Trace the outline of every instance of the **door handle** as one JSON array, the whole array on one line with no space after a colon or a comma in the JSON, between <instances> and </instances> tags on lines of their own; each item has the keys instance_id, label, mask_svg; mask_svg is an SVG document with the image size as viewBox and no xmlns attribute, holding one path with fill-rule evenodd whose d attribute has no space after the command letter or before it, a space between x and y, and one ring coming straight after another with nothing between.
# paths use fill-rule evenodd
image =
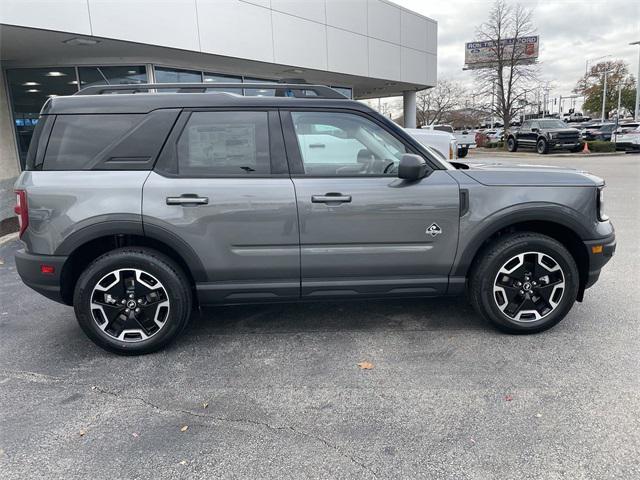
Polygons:
<instances>
[{"instance_id":1,"label":"door handle","mask_svg":"<svg viewBox=\"0 0 640 480\"><path fill-rule=\"evenodd\" d=\"M195 194L183 194L178 197L166 197L166 205L173 205L190 206L203 205L208 204L209 200L208 197L200 197Z\"/></svg>"},{"instance_id":2,"label":"door handle","mask_svg":"<svg viewBox=\"0 0 640 480\"><path fill-rule=\"evenodd\" d=\"M328 204L335 203L337 204L342 203L348 203L352 201L351 195L345 195L341 193L330 192L323 195L314 195L311 197L312 203L324 203Z\"/></svg>"}]
</instances>

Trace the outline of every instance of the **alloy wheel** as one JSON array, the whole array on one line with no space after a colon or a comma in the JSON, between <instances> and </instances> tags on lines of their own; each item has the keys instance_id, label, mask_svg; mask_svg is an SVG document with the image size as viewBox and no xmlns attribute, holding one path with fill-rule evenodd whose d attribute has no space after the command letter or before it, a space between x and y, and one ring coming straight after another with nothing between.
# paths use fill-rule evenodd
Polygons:
<instances>
[{"instance_id":1,"label":"alloy wheel","mask_svg":"<svg viewBox=\"0 0 640 480\"><path fill-rule=\"evenodd\" d=\"M540 320L548 316L557 308L561 301L565 290L565 275L559 263L548 254L534 251L517 254L509 259L500 269L494 280L493 293L494 299L499 310L509 318L518 322L532 322Z\"/></svg>"},{"instance_id":2,"label":"alloy wheel","mask_svg":"<svg viewBox=\"0 0 640 480\"><path fill-rule=\"evenodd\" d=\"M157 334L164 326L168 318L170 307L170 302L165 288L159 280L144 270L128 268L112 271L101 278L95 286L91 294L91 315L96 324L106 335L123 342L137 342L146 340Z\"/></svg>"}]
</instances>

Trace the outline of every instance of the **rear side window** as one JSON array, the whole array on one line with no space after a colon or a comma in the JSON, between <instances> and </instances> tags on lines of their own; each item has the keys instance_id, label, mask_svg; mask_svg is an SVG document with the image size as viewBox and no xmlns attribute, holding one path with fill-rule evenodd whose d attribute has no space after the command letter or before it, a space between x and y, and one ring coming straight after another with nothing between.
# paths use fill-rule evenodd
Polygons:
<instances>
[{"instance_id":1,"label":"rear side window","mask_svg":"<svg viewBox=\"0 0 640 480\"><path fill-rule=\"evenodd\" d=\"M91 167L93 159L111 147L139 123L145 115L139 114L98 114L96 115L58 115L55 121L46 151L44 166L45 170L83 170Z\"/></svg>"},{"instance_id":2,"label":"rear side window","mask_svg":"<svg viewBox=\"0 0 640 480\"><path fill-rule=\"evenodd\" d=\"M222 111L218 112L196 112L192 113L177 143L178 168L180 175L191 176L200 176L269 174L271 170L270 163L268 117L268 112L241 112Z\"/></svg>"}]
</instances>

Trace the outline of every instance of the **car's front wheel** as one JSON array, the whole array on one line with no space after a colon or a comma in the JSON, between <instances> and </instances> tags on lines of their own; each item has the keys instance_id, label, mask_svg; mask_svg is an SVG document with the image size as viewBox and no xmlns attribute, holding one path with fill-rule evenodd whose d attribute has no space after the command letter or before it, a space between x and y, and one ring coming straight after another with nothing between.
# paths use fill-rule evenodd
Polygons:
<instances>
[{"instance_id":1,"label":"car's front wheel","mask_svg":"<svg viewBox=\"0 0 640 480\"><path fill-rule=\"evenodd\" d=\"M542 154L547 154L549 150L549 146L547 140L543 138L541 138L536 142L536 147L537 153Z\"/></svg>"},{"instance_id":2,"label":"car's front wheel","mask_svg":"<svg viewBox=\"0 0 640 480\"><path fill-rule=\"evenodd\" d=\"M507 141L507 148L509 152L516 152L517 150L517 143L514 137L509 137Z\"/></svg>"},{"instance_id":3,"label":"car's front wheel","mask_svg":"<svg viewBox=\"0 0 640 480\"><path fill-rule=\"evenodd\" d=\"M579 287L579 273L574 259L569 251L560 243L554 239L544 235L526 232L513 234L495 242L484 251L481 259L475 266L469 282L469 296L474 307L480 314L502 330L512 333L536 333L552 327L564 318L575 302Z\"/></svg>"},{"instance_id":4,"label":"car's front wheel","mask_svg":"<svg viewBox=\"0 0 640 480\"><path fill-rule=\"evenodd\" d=\"M189 282L181 268L172 260L159 252L147 248L127 247L108 252L93 261L78 278L74 294L74 308L78 322L88 337L101 348L120 354L143 354L158 350L176 338L188 323L191 313L192 296Z\"/></svg>"}]
</instances>

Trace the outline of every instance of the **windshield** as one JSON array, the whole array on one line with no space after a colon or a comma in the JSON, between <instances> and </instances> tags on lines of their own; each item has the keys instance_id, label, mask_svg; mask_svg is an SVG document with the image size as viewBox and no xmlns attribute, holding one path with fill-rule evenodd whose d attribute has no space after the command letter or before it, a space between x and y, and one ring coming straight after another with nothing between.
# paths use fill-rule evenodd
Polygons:
<instances>
[{"instance_id":1,"label":"windshield","mask_svg":"<svg viewBox=\"0 0 640 480\"><path fill-rule=\"evenodd\" d=\"M551 119L540 119L536 121L540 124L540 128L549 129L562 129L567 128L567 125L563 122L559 120Z\"/></svg>"}]
</instances>

